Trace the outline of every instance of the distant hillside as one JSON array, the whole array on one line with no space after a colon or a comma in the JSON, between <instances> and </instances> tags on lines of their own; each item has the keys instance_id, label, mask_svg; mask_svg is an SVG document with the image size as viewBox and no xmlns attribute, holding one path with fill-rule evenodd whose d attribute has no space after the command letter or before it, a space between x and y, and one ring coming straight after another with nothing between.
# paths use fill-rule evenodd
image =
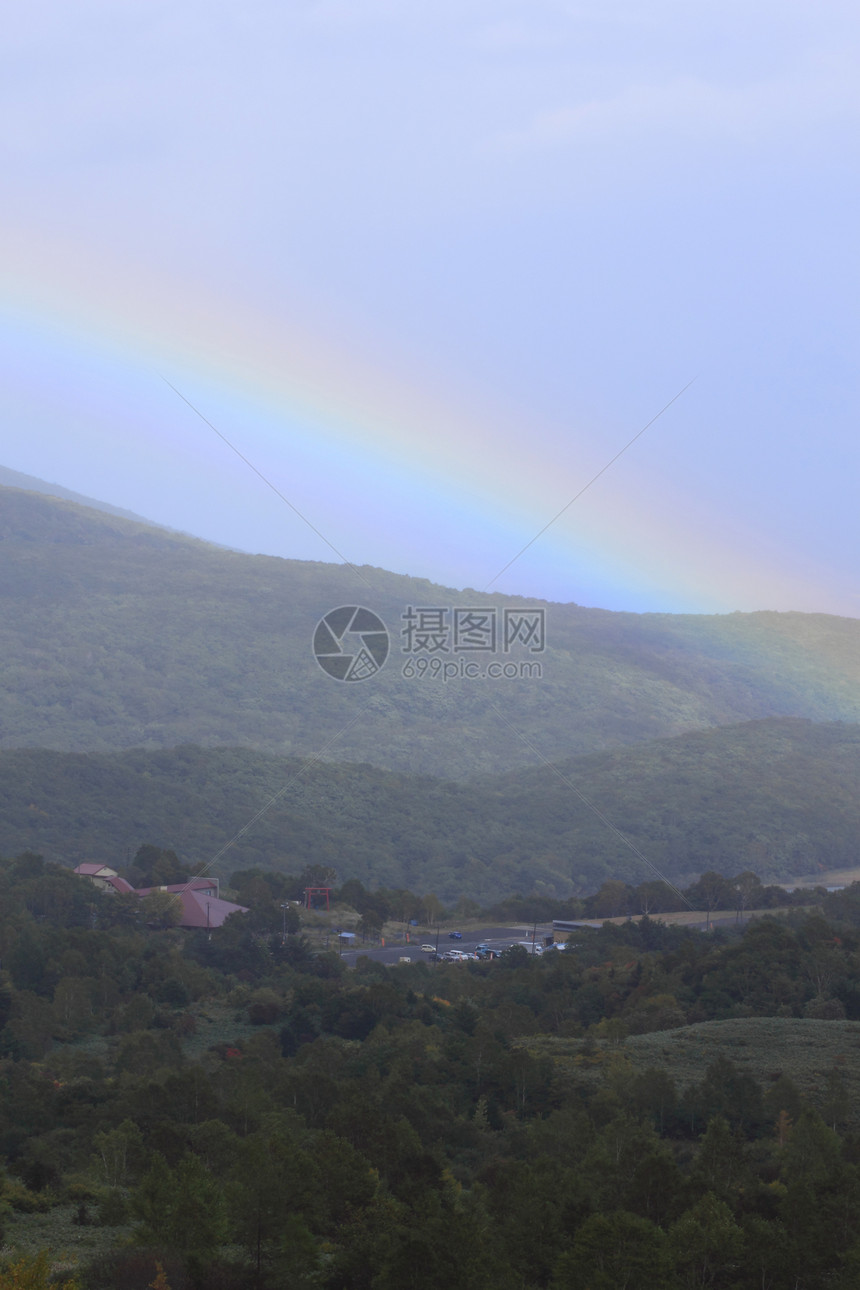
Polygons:
<instances>
[{"instance_id":1,"label":"distant hillside","mask_svg":"<svg viewBox=\"0 0 860 1290\"><path fill-rule=\"evenodd\" d=\"M860 1067L856 1061L845 1060L846 1052L854 1052L860 1043L860 1027L856 1021L836 1020L826 1021L790 1016L758 1016L716 1020L626 1037L623 1050L624 1057L638 1073L657 1068L682 1088L704 1079L709 1066L719 1059L732 1061L744 1075L750 1076L766 1089L775 1082L775 1070L785 1074L815 1108L825 1109L828 1071L838 1068L847 1085L846 1113L855 1129L860 1126ZM585 1047L594 1051L595 1040L570 1039L547 1035L533 1035L519 1041L532 1055L551 1058L560 1079L568 1079L573 1083L591 1082L598 1085L606 1081L605 1065L577 1060Z\"/></svg>"},{"instance_id":2,"label":"distant hillside","mask_svg":"<svg viewBox=\"0 0 860 1290\"><path fill-rule=\"evenodd\" d=\"M257 863L295 873L311 861L335 866L341 878L358 877L368 885L407 886L421 894L432 890L449 902L464 894L487 902L518 890L563 896L592 891L608 876L639 884L653 876L582 803L550 766L468 784L394 774L367 766L317 763L302 770L302 763L248 750L186 748L83 755L34 749L0 752L0 855L31 849L70 865L90 859L123 866L143 841L171 847L194 864L207 862L282 789L287 790L216 867L222 875ZM794 720L769 720L699 733L566 762L560 771L675 882L686 882L709 867L731 875L751 868L767 880L844 865L856 859L860 832L860 726L820 725Z\"/></svg>"},{"instance_id":3,"label":"distant hillside","mask_svg":"<svg viewBox=\"0 0 860 1290\"><path fill-rule=\"evenodd\" d=\"M64 487L0 465L0 487L25 490L70 501L77 504L136 522L147 524L153 523L134 513L77 493Z\"/></svg>"},{"instance_id":4,"label":"distant hillside","mask_svg":"<svg viewBox=\"0 0 860 1290\"><path fill-rule=\"evenodd\" d=\"M0 488L0 748L39 746L65 751L241 745L280 754L322 753L328 760L363 761L385 768L454 778L515 769L543 757L556 760L772 715L860 722L860 621L817 615L762 613L719 616L639 615L548 604L543 680L408 680L401 676L400 633L406 606L522 606L520 599L440 588L424 581L365 567L361 580L346 566L238 554L155 527L32 493ZM359 685L338 684L323 674L311 654L314 625L333 607L359 603L381 614L393 637L393 652L381 674Z\"/></svg>"}]
</instances>

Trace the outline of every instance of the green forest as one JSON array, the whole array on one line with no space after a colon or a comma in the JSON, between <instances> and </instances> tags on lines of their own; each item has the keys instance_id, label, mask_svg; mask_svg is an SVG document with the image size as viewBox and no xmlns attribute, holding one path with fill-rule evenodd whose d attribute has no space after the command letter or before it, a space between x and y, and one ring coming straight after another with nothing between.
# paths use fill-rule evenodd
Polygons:
<instances>
[{"instance_id":1,"label":"green forest","mask_svg":"<svg viewBox=\"0 0 860 1290\"><path fill-rule=\"evenodd\" d=\"M0 884L0 1290L772 1290L854 1290L860 1283L860 887L779 886L856 866L860 824L860 622L816 614L642 615L547 603L541 679L450 681L402 673L400 626L409 605L522 609L532 602L346 566L241 555L125 515L0 486ZM314 628L330 609L360 602L384 618L392 644L386 667L361 685L336 684L313 659ZM211 930L183 929L176 895L103 892L72 870L84 860L112 866L138 888L160 888L204 871L220 878L222 895L246 908ZM522 944L455 963L430 953L450 926L549 927L554 918L571 923L569 944L529 954ZM331 887L333 911L297 910L305 886ZM702 910L700 929L669 924L673 911ZM358 937L359 952L336 952L342 924Z\"/></svg>"},{"instance_id":2,"label":"green forest","mask_svg":"<svg viewBox=\"0 0 860 1290\"><path fill-rule=\"evenodd\" d=\"M454 780L533 766L536 755L555 761L771 716L804 718L818 722L860 722L860 622L825 615L784 613L693 615L615 613L571 604L546 604L546 640L541 679L504 682L409 680L401 676L402 616L409 605L522 607L522 599L449 588L364 567L359 578L346 566L240 554L158 528L15 488L0 488L0 748L42 747L67 752L108 752L139 747L154 750L189 744L211 747L240 746L279 755L311 755ZM392 637L392 655L379 675L360 685L340 685L323 675L310 648L316 624L330 609L359 600L382 616Z\"/></svg>"},{"instance_id":3,"label":"green forest","mask_svg":"<svg viewBox=\"0 0 860 1290\"><path fill-rule=\"evenodd\" d=\"M141 922L137 900L102 894L69 870L28 853L0 862L0 1174L1 1288L59 1285L76 1290L264 1290L288 1287L328 1290L467 1290L678 1290L705 1285L743 1290L849 1290L860 1276L860 885L819 897L819 906L756 919L742 930L704 935L644 920L582 933L572 947L533 958L518 946L491 962L382 965L364 956L353 970L297 932L267 932L264 916L236 915L209 935ZM145 846L134 859L150 876L167 876L176 856ZM263 891L259 876L243 870L232 876L244 895Z\"/></svg>"},{"instance_id":4,"label":"green forest","mask_svg":"<svg viewBox=\"0 0 860 1290\"><path fill-rule=\"evenodd\" d=\"M637 884L655 875L582 800L582 794L632 841L647 861L677 884L711 868L729 873L752 869L770 882L856 864L860 821L860 726L773 719L695 733L501 776L458 782L388 772L364 765L301 761L242 749L133 750L111 754L71 754L34 749L0 752L0 848L8 855L29 849L71 866L89 860L121 867L145 840L175 848L186 864L206 864L269 802L268 809L214 867L221 876L256 865L294 873L307 864L322 863L369 885L433 890L447 903L465 895L487 905L510 893L538 892L553 898L586 895L609 877Z\"/></svg>"}]
</instances>

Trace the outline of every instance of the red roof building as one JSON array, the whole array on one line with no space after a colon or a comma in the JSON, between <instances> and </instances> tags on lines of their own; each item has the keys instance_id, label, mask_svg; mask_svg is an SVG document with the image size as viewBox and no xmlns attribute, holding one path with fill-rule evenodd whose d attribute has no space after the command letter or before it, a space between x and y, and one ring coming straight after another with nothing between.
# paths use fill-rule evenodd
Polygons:
<instances>
[{"instance_id":1,"label":"red roof building","mask_svg":"<svg viewBox=\"0 0 860 1290\"><path fill-rule=\"evenodd\" d=\"M247 908L219 898L219 879L212 877L198 877L183 883L136 889L109 867L92 863L84 863L76 866L74 873L87 878L102 890L137 894L140 898L159 891L177 894L182 907L182 915L178 925L182 927L210 929L220 927L232 913L247 912Z\"/></svg>"},{"instance_id":2,"label":"red roof building","mask_svg":"<svg viewBox=\"0 0 860 1290\"><path fill-rule=\"evenodd\" d=\"M120 877L117 872L108 866L91 863L83 863L75 867L74 872L80 876L86 877L98 888L102 890L111 890L122 893L129 893L135 890L125 879Z\"/></svg>"}]
</instances>

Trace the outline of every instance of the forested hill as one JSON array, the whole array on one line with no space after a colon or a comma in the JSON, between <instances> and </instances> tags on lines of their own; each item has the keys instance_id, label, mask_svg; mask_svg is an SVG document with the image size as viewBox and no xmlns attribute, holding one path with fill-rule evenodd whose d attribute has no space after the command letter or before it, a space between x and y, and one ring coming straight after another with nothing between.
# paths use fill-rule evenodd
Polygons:
<instances>
[{"instance_id":1,"label":"forested hill","mask_svg":"<svg viewBox=\"0 0 860 1290\"><path fill-rule=\"evenodd\" d=\"M582 803L573 788L584 794L674 882L685 882L710 868L732 875L751 868L767 882L856 863L860 821L860 726L818 725L804 721L771 719L567 761L557 772L549 766L469 784L400 775L361 765L311 764L240 749L133 750L117 754L65 754L35 749L0 753L0 856L31 850L70 865L89 859L123 867L144 841L172 848L193 865L208 862L275 794L284 793L215 868L223 875L258 864L294 874L312 862L334 866L341 881L356 877L369 886L406 887L453 903L462 894L488 904L516 891L562 897L593 891L608 877L638 884L654 876Z\"/></svg>"},{"instance_id":2,"label":"forested hill","mask_svg":"<svg viewBox=\"0 0 860 1290\"><path fill-rule=\"evenodd\" d=\"M70 501L88 508L151 526L151 522L132 512L80 494L64 487L0 465L0 487L24 490Z\"/></svg>"},{"instance_id":3,"label":"forested hill","mask_svg":"<svg viewBox=\"0 0 860 1290\"><path fill-rule=\"evenodd\" d=\"M52 497L0 487L0 747L105 752L133 747L168 748L185 742L211 746L241 745L279 754L309 754L456 779L526 766L537 754L557 760L753 719L790 716L822 721L860 721L860 621L819 615L763 613L719 616L639 615L552 604L546 606L546 652L539 657L544 678L505 682L403 678L400 631L407 606L521 606L531 602L445 588L378 570L244 555ZM315 625L331 608L362 603L382 616L393 638L392 654L380 674L359 685L336 684L319 669L310 650Z\"/></svg>"}]
</instances>

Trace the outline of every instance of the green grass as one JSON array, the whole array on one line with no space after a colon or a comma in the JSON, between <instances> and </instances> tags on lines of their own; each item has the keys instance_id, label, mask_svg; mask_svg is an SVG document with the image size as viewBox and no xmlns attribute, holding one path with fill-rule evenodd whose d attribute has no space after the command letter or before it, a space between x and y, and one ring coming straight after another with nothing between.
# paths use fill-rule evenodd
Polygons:
<instances>
[{"instance_id":1,"label":"green grass","mask_svg":"<svg viewBox=\"0 0 860 1290\"><path fill-rule=\"evenodd\" d=\"M791 1079L814 1107L821 1103L827 1074L835 1065L846 1081L852 1110L852 1122L860 1125L860 1022L789 1018L746 1018L706 1022L676 1029L629 1037L620 1045L598 1044L592 1058L588 1052L595 1046L587 1041L546 1036L530 1037L522 1042L532 1053L551 1057L560 1071L587 1080L600 1080L607 1059L613 1052L622 1054L637 1072L654 1066L666 1070L680 1090L702 1079L710 1063L720 1056L729 1057L742 1072L752 1075L765 1091L781 1073Z\"/></svg>"},{"instance_id":2,"label":"green grass","mask_svg":"<svg viewBox=\"0 0 860 1290\"><path fill-rule=\"evenodd\" d=\"M223 1000L211 999L191 1009L197 1025L196 1033L182 1038L182 1048L186 1060L199 1061L212 1046L224 1044L243 1048L248 1039L262 1031L274 1029L276 1035L283 1021L273 1026L252 1025L248 1020L246 1010L235 1002L229 1003Z\"/></svg>"},{"instance_id":3,"label":"green grass","mask_svg":"<svg viewBox=\"0 0 860 1290\"><path fill-rule=\"evenodd\" d=\"M11 1213L6 1219L0 1261L19 1257L23 1254L32 1255L48 1249L55 1271L73 1272L78 1265L88 1262L99 1254L107 1253L126 1241L132 1230L132 1223L119 1226L95 1225L80 1226L73 1221L78 1211L78 1204L59 1204L44 1213L26 1214Z\"/></svg>"}]
</instances>

